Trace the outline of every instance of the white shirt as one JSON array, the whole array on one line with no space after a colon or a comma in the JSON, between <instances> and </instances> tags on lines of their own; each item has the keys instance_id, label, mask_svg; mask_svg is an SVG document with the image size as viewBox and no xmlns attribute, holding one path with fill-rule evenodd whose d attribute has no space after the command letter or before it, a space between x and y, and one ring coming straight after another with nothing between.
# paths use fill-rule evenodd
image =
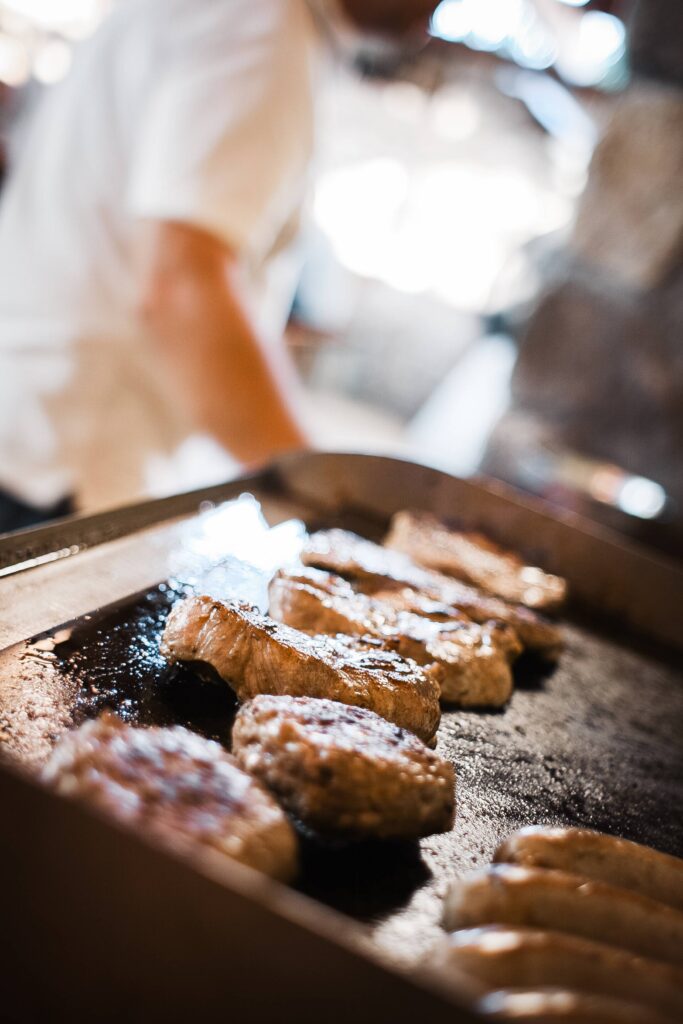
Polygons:
<instances>
[{"instance_id":1,"label":"white shirt","mask_svg":"<svg viewBox=\"0 0 683 1024\"><path fill-rule=\"evenodd\" d=\"M46 96L26 136L14 174L0 198L0 486L35 504L47 504L74 492L85 507L105 506L145 494L150 466L173 453L192 431L173 401L135 313L139 299L142 225L146 218L181 221L210 230L240 253L265 331L281 332L291 297L291 272L275 288L272 279L301 202L312 145L312 86L314 31L304 0L121 0L92 39L81 45L68 78ZM280 300L267 317L263 289Z\"/></svg>"}]
</instances>

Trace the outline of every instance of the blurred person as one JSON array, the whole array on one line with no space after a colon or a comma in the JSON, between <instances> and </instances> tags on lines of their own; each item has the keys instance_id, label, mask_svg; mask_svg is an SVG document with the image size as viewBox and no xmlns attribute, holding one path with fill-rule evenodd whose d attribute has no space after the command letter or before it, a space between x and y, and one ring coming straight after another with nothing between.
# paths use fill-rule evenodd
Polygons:
<instances>
[{"instance_id":1,"label":"blurred person","mask_svg":"<svg viewBox=\"0 0 683 1024\"><path fill-rule=\"evenodd\" d=\"M154 475L157 489L178 490L189 484L182 463L209 460L216 476L227 466L226 452L245 465L310 444L297 407L295 375L281 340L296 283L296 261L288 260L313 148L315 75L321 43L349 59L363 32L404 39L425 28L435 3L424 0L258 0L120 0L93 38L81 46L68 79L47 94L25 137L19 159L0 202L0 532L70 512L116 505L147 493Z\"/></svg>"}]
</instances>

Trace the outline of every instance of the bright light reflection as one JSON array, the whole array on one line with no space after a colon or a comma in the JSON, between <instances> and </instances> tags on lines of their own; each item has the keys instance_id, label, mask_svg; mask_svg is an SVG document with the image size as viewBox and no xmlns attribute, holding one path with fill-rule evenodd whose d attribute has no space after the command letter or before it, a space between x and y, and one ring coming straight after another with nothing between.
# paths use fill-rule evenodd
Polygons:
<instances>
[{"instance_id":1,"label":"bright light reflection","mask_svg":"<svg viewBox=\"0 0 683 1024\"><path fill-rule=\"evenodd\" d=\"M432 16L431 30L432 34L451 41L465 40L473 48L485 50L494 50L500 47L508 36L518 31L526 17L526 0L443 0Z\"/></svg>"},{"instance_id":2,"label":"bright light reflection","mask_svg":"<svg viewBox=\"0 0 683 1024\"><path fill-rule=\"evenodd\" d=\"M30 75L30 61L26 47L20 40L4 34L0 34L0 82L11 87L19 87L27 81Z\"/></svg>"},{"instance_id":3,"label":"bright light reflection","mask_svg":"<svg viewBox=\"0 0 683 1024\"><path fill-rule=\"evenodd\" d=\"M62 40L56 39L50 39L38 50L33 65L33 73L35 78L43 84L53 84L61 80L68 72L72 59L72 51L68 44Z\"/></svg>"},{"instance_id":4,"label":"bright light reflection","mask_svg":"<svg viewBox=\"0 0 683 1024\"><path fill-rule=\"evenodd\" d=\"M483 955L513 951L521 947L523 940L519 932L505 926L494 925L460 930L449 935L452 947L467 946L475 942Z\"/></svg>"},{"instance_id":5,"label":"bright light reflection","mask_svg":"<svg viewBox=\"0 0 683 1024\"><path fill-rule=\"evenodd\" d=\"M627 514L645 519L656 518L664 509L667 499L666 492L662 486L647 478L625 474L618 466L602 465L593 471L588 483L588 491L595 500L618 507Z\"/></svg>"},{"instance_id":6,"label":"bright light reflection","mask_svg":"<svg viewBox=\"0 0 683 1024\"><path fill-rule=\"evenodd\" d=\"M537 24L533 24L528 29L509 41L508 52L512 59L518 64L531 70L543 70L552 66L557 58L557 47L553 39Z\"/></svg>"},{"instance_id":7,"label":"bright light reflection","mask_svg":"<svg viewBox=\"0 0 683 1024\"><path fill-rule=\"evenodd\" d=\"M430 26L431 34L446 41L462 41L469 31L471 24L471 15L467 4L462 0L443 0L433 13Z\"/></svg>"},{"instance_id":8,"label":"bright light reflection","mask_svg":"<svg viewBox=\"0 0 683 1024\"><path fill-rule=\"evenodd\" d=\"M495 52L500 51L522 66L538 70L550 67L556 58L557 50L554 41L528 0L443 0L433 14L430 29L432 35L450 42L463 42L472 49Z\"/></svg>"},{"instance_id":9,"label":"bright light reflection","mask_svg":"<svg viewBox=\"0 0 683 1024\"><path fill-rule=\"evenodd\" d=\"M3 7L23 16L28 20L45 28L54 29L73 23L93 20L96 16L105 6L103 0L61 0L57 3L53 0L3 0Z\"/></svg>"},{"instance_id":10,"label":"bright light reflection","mask_svg":"<svg viewBox=\"0 0 683 1024\"><path fill-rule=\"evenodd\" d=\"M576 1000L572 993L560 991L512 991L492 992L482 999L478 1006L479 1010L486 1015L501 1015L512 1020L518 1017L534 1017L538 1015L540 1019L546 1016L551 1007L553 1016L556 1010L559 1018L561 1014L572 1013L576 1005Z\"/></svg>"},{"instance_id":11,"label":"bright light reflection","mask_svg":"<svg viewBox=\"0 0 683 1024\"><path fill-rule=\"evenodd\" d=\"M624 51L626 34L624 24L616 17L607 13L599 11L590 11L582 16L579 29L579 49L584 60L606 65L613 63L621 57Z\"/></svg>"},{"instance_id":12,"label":"bright light reflection","mask_svg":"<svg viewBox=\"0 0 683 1024\"><path fill-rule=\"evenodd\" d=\"M666 493L663 487L651 480L638 476L631 476L623 485L617 497L617 504L626 513L640 518L649 519L656 518L663 510L666 503Z\"/></svg>"},{"instance_id":13,"label":"bright light reflection","mask_svg":"<svg viewBox=\"0 0 683 1024\"><path fill-rule=\"evenodd\" d=\"M558 59L558 67L563 77L575 85L588 86L602 82L610 72L624 57L626 48L626 32L624 24L616 17L601 11L588 11L581 16L575 43Z\"/></svg>"},{"instance_id":14,"label":"bright light reflection","mask_svg":"<svg viewBox=\"0 0 683 1024\"><path fill-rule=\"evenodd\" d=\"M314 206L316 221L328 237L341 263L358 275L377 279L408 293L428 292L461 309L485 309L493 286L503 267L525 240L565 225L572 214L570 201L538 187L523 174L503 167L483 168L478 164L447 161L410 170L393 160L373 160L346 166L322 177L318 185Z\"/></svg>"},{"instance_id":15,"label":"bright light reflection","mask_svg":"<svg viewBox=\"0 0 683 1024\"><path fill-rule=\"evenodd\" d=\"M188 549L212 562L218 559L233 556L261 569L276 568L284 560L289 561L298 555L305 535L303 524L297 520L291 520L270 528L262 512L260 503L250 494L243 494L237 499L201 514L196 534L188 542Z\"/></svg>"},{"instance_id":16,"label":"bright light reflection","mask_svg":"<svg viewBox=\"0 0 683 1024\"><path fill-rule=\"evenodd\" d=\"M289 520L270 528L262 512L260 504L251 494L243 494L238 498L202 512L197 520L193 521L170 565L170 574L175 583L218 599L239 599L256 605L265 611L267 607L267 585L272 574L280 567L297 562L306 534L304 524L298 520Z\"/></svg>"}]
</instances>

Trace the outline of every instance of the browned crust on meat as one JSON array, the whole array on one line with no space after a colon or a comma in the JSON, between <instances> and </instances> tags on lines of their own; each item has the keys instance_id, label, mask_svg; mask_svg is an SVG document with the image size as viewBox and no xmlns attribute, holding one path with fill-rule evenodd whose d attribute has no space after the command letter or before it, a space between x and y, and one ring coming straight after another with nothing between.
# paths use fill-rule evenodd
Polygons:
<instances>
[{"instance_id":1,"label":"browned crust on meat","mask_svg":"<svg viewBox=\"0 0 683 1024\"><path fill-rule=\"evenodd\" d=\"M518 925L559 931L599 941L678 966L683 966L683 912L626 889L563 871L498 864L454 882L445 900L444 926L449 930L492 924Z\"/></svg>"},{"instance_id":2,"label":"browned crust on meat","mask_svg":"<svg viewBox=\"0 0 683 1024\"><path fill-rule=\"evenodd\" d=\"M683 911L683 860L631 841L582 828L555 828L544 826L531 826L514 833L499 846L494 855L495 861L573 872L598 881L603 881L629 889Z\"/></svg>"},{"instance_id":3,"label":"browned crust on meat","mask_svg":"<svg viewBox=\"0 0 683 1024\"><path fill-rule=\"evenodd\" d=\"M428 743L434 738L440 717L438 680L429 668L422 668L395 652L384 649L381 643L372 637L311 636L275 621L252 608L214 600L208 597L191 597L177 603L168 617L161 643L161 651L169 660L208 663L232 686L241 701L262 693L331 698L350 705L366 707L402 727L411 730Z\"/></svg>"},{"instance_id":4,"label":"browned crust on meat","mask_svg":"<svg viewBox=\"0 0 683 1024\"><path fill-rule=\"evenodd\" d=\"M347 531L333 529L312 534L301 552L302 561L307 565L326 570L354 580L356 588L371 594L382 590L382 599L388 600L392 591L402 591L403 607L420 614L438 615L442 617L455 617L460 613L479 623L494 620L505 622L513 627L524 645L549 659L556 659L564 645L561 630L526 607L504 601L444 575L417 565L404 553L382 547Z\"/></svg>"},{"instance_id":5,"label":"browned crust on meat","mask_svg":"<svg viewBox=\"0 0 683 1024\"><path fill-rule=\"evenodd\" d=\"M481 992L512 988L558 987L624 999L639 1004L678 1020L683 1012L683 973L676 968L597 942L555 932L518 927L490 926L454 932L435 953L434 959L446 976Z\"/></svg>"},{"instance_id":6,"label":"browned crust on meat","mask_svg":"<svg viewBox=\"0 0 683 1024\"><path fill-rule=\"evenodd\" d=\"M370 711L328 700L260 695L242 707L236 717L233 733L233 750L241 765L262 780L290 812L311 828L324 835L351 838L415 838L450 829L454 820L454 768L431 751L413 734L399 728Z\"/></svg>"},{"instance_id":7,"label":"browned crust on meat","mask_svg":"<svg viewBox=\"0 0 683 1024\"><path fill-rule=\"evenodd\" d=\"M127 725L113 715L106 715L64 735L44 769L42 779L61 794L85 802L140 833L153 835L192 855L206 851L224 855L286 882L295 876L297 863L296 837L284 814L260 783L241 769L234 758L219 745L180 727L144 729Z\"/></svg>"},{"instance_id":8,"label":"browned crust on meat","mask_svg":"<svg viewBox=\"0 0 683 1024\"><path fill-rule=\"evenodd\" d=\"M549 611L558 609L566 599L567 588L566 581L539 568L525 564L518 555L497 545L489 539L479 534L451 530L430 514L402 510L392 518L389 533L384 543L388 547L408 555L418 564L453 576L506 600L523 604L534 609Z\"/></svg>"},{"instance_id":9,"label":"browned crust on meat","mask_svg":"<svg viewBox=\"0 0 683 1024\"><path fill-rule=\"evenodd\" d=\"M270 612L273 617L294 627L312 632L345 633L376 636L387 646L423 665L437 664L442 699L463 706L500 706L507 702L512 691L511 663L522 649L512 627L496 622L477 624L460 615L442 623L399 608L364 594L354 592L348 583L339 577L318 570L304 569L276 573L269 587Z\"/></svg>"}]
</instances>

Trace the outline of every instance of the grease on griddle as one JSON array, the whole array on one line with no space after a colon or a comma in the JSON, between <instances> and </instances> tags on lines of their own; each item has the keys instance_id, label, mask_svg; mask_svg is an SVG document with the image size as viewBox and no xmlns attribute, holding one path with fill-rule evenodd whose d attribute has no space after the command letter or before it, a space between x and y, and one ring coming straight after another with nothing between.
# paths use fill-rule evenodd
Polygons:
<instances>
[{"instance_id":1,"label":"grease on griddle","mask_svg":"<svg viewBox=\"0 0 683 1024\"><path fill-rule=\"evenodd\" d=\"M199 673L188 666L169 666L159 651L159 639L168 610L180 595L177 590L164 583L153 590L131 601L80 621L53 649L54 667L79 684L74 710L74 724L96 717L105 710L113 711L126 721L141 725L183 725L227 745L235 709L235 700L229 687L203 671Z\"/></svg>"}]
</instances>

